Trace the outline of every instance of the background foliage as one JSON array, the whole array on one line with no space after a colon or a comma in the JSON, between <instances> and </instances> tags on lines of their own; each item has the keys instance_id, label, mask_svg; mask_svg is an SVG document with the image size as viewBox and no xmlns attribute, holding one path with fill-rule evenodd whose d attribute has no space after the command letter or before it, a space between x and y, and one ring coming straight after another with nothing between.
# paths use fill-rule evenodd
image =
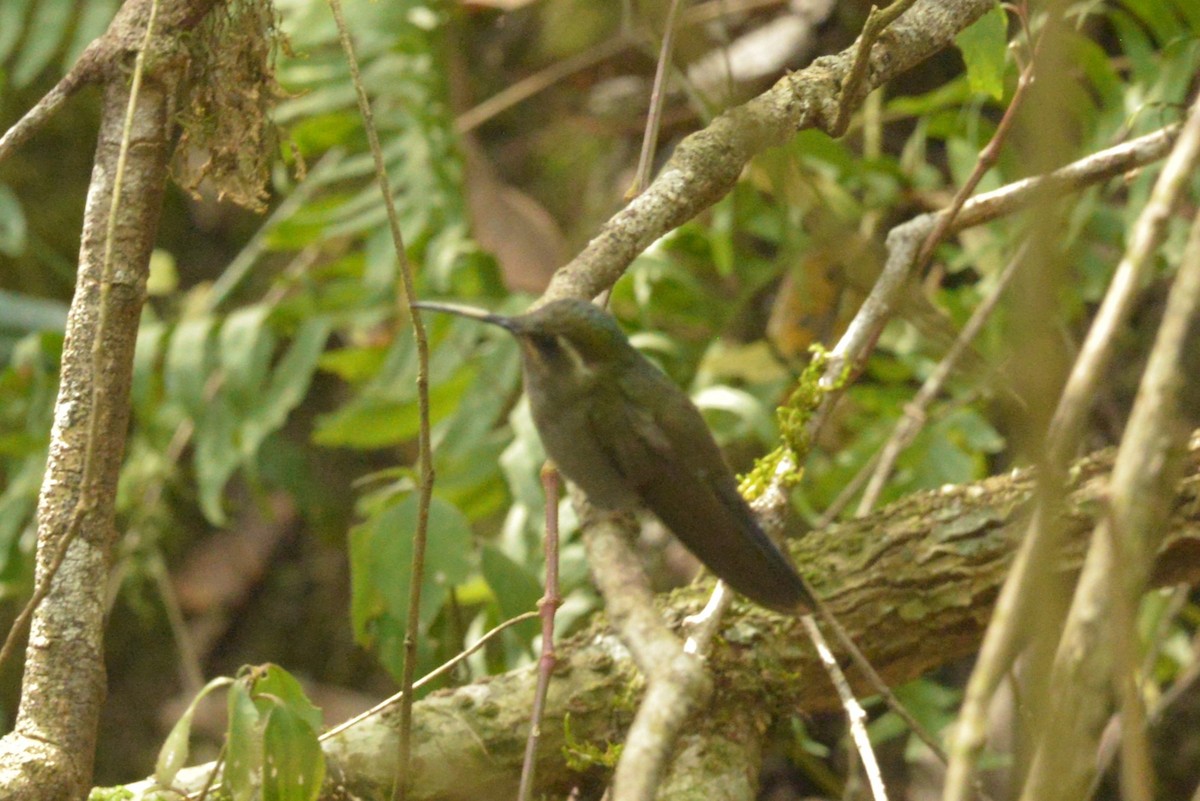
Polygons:
<instances>
[{"instance_id":1,"label":"background foliage","mask_svg":"<svg viewBox=\"0 0 1200 801\"><path fill-rule=\"evenodd\" d=\"M120 513L126 536L115 599L113 668L131 680L181 660L201 675L271 658L314 681L378 693L399 670L414 500L416 357L398 286L397 268L342 52L325 2L280 0L274 4L292 51L278 55L278 78L286 94L275 116L284 133L270 214L260 218L222 203L206 189L169 198L138 347L132 432L121 486ZM606 4L545 0L506 12L480 4L354 1L346 3L420 294L518 312L561 260L619 206L636 157L663 4ZM758 158L725 200L647 249L615 287L610 305L638 346L691 393L739 471L775 444L775 414L815 342L832 342L879 270L882 238L891 225L944 203L971 171L1016 86L1017 64L1004 44L1017 30L998 9L960 39L960 53L944 53L886 90L875 109L839 141L811 131ZM516 349L505 336L461 319L432 319L431 390L437 475L418 671L422 673L498 622L533 607L540 593L543 498L537 474L544 458L521 394ZM0 589L11 612L29 591L32 518L43 466L86 177L95 98L83 97L0 173ZM996 277L1027 220L995 222L939 249L936 267L885 333L875 356L814 451L795 497L799 527L812 523L885 440L912 395ZM1062 100L1079 156L1174 121L1193 91L1200 58L1200 7L1190 0L1124 0L1073 5L1072 92ZM1022 411L1006 394L1011 315L1002 309L976 344L976 366L961 371L900 463L885 497L978 478L1024 459L1008 435ZM0 4L0 111L5 127L49 87L110 18L116 2L18 1ZM1071 225L1057 245L1071 257L1063 342L1076 343L1155 176L1149 169L1071 197ZM531 73L621 35L634 42L466 132L458 115ZM766 81L680 82L667 103L663 149ZM783 9L767 4L683 28L676 61L684 67ZM814 46L780 65L791 68L853 40L867 4L841 3L817 26ZM563 549L564 632L597 606L577 540ZM530 660L535 629L526 627L473 660L456 681ZM1114 439L1134 385L1123 371L1106 389L1091 437L1097 445ZM663 587L687 578L688 558L648 526L644 551ZM994 188L1027 174L1019 150L1007 147L979 189ZM928 681L906 690L917 708L937 718L953 695ZM274 528L283 533L256 540L267 558L243 561L228 535ZM101 755L117 779L146 769L145 755ZM1128 332L1127 365L1147 345L1140 329ZM1177 220L1163 255L1177 258L1185 227ZM204 589L223 580L244 588L239 595ZM1184 658L1168 647L1163 671L1177 670ZM196 632L216 615L216 635ZM898 732L884 716L876 733ZM1155 315L1153 290L1141 314ZM165 565L181 587L162 580Z\"/></svg>"}]
</instances>

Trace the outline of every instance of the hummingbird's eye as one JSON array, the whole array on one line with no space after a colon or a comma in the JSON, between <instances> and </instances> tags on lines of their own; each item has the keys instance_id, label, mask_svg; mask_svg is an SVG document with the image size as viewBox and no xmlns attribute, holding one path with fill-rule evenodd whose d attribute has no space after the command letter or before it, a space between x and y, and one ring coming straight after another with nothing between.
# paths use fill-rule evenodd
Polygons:
<instances>
[{"instance_id":1,"label":"hummingbird's eye","mask_svg":"<svg viewBox=\"0 0 1200 801\"><path fill-rule=\"evenodd\" d=\"M549 359L559 355L561 349L558 343L558 338L554 336L541 334L536 334L529 337L531 343L543 358Z\"/></svg>"}]
</instances>

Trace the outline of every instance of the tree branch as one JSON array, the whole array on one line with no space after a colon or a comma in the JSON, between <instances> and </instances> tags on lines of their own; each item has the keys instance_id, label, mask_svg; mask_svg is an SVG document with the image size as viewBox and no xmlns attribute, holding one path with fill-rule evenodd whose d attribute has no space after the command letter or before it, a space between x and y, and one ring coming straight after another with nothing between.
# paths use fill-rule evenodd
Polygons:
<instances>
[{"instance_id":1,"label":"tree branch","mask_svg":"<svg viewBox=\"0 0 1200 801\"><path fill-rule=\"evenodd\" d=\"M872 515L811 533L790 548L798 563L890 685L900 684L976 650L1024 524L1034 490L1034 471L1025 469L968 484L913 495ZM466 799L504 797L515 792L528 724L528 702L537 674L532 666L427 697L414 707L415 741L412 799ZM539 793L565 793L571 786L607 778L606 748L623 740L644 686L630 655L599 614L588 628L563 645L546 707L538 767ZM800 622L737 601L714 647L709 666L716 683L710 704L696 719L697 730L740 709L761 712L754 728L799 710L814 713L836 710L838 702L803 635ZM340 789L364 799L384 799L390 787L395 749L394 723L382 716L331 739L325 747ZM1200 578L1200 434L1192 437L1152 581L1156 586ZM1061 520L1066 544L1056 567L1064 572L1079 570L1089 534L1102 511L1114 458L1111 448L1078 461L1070 472L1070 495ZM703 604L708 587L698 585L658 599L672 629ZM183 786L204 780L203 767L181 773ZM584 765L569 766L564 754L574 754ZM338 797L331 786L324 798Z\"/></svg>"}]
</instances>

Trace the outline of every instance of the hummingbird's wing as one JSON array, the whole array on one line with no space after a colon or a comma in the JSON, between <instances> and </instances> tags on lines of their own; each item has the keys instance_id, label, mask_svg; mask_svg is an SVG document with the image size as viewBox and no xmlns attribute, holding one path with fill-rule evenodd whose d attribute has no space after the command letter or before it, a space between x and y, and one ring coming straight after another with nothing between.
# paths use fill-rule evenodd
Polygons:
<instances>
[{"instance_id":1,"label":"hummingbird's wing","mask_svg":"<svg viewBox=\"0 0 1200 801\"><path fill-rule=\"evenodd\" d=\"M647 367L625 375L602 390L620 395L589 405L593 440L598 443L612 467L625 478L641 500L711 571L740 593L766 607L790 612L812 606L807 587L787 559L757 524L703 419L688 397L655 368Z\"/></svg>"}]
</instances>

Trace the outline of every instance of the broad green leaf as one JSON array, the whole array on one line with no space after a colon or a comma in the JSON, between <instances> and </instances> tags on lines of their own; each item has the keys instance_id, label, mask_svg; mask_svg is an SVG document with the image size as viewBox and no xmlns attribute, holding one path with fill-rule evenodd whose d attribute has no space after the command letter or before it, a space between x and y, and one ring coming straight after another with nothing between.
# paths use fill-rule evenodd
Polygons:
<instances>
[{"instance_id":1,"label":"broad green leaf","mask_svg":"<svg viewBox=\"0 0 1200 801\"><path fill-rule=\"evenodd\" d=\"M21 39L22 25L27 8L25 3L17 2L0 3L0 63L7 63L11 50Z\"/></svg>"},{"instance_id":2,"label":"broad green leaf","mask_svg":"<svg viewBox=\"0 0 1200 801\"><path fill-rule=\"evenodd\" d=\"M961 53L966 66L969 85L972 92L989 94L995 100L1003 98L1007 42L1007 18L1002 6L998 3L975 22L957 35L955 42Z\"/></svg>"},{"instance_id":3,"label":"broad green leaf","mask_svg":"<svg viewBox=\"0 0 1200 801\"><path fill-rule=\"evenodd\" d=\"M27 224L23 208L18 197L6 184L0 184L0 254L16 257L24 251L26 243ZM8 319L0 313L0 320Z\"/></svg>"},{"instance_id":4,"label":"broad green leaf","mask_svg":"<svg viewBox=\"0 0 1200 801\"><path fill-rule=\"evenodd\" d=\"M415 437L419 430L419 415L415 401L378 398L364 394L337 411L319 418L313 437L314 442L321 445L371 449L404 443ZM474 381L475 373L474 369L464 369L451 378L430 387L431 422L437 422L454 411L454 404Z\"/></svg>"},{"instance_id":5,"label":"broad green leaf","mask_svg":"<svg viewBox=\"0 0 1200 801\"><path fill-rule=\"evenodd\" d=\"M259 711L250 696L249 677L243 677L234 682L230 689L228 697L228 722L224 782L234 801L251 801L256 793L263 760L261 732Z\"/></svg>"},{"instance_id":6,"label":"broad green leaf","mask_svg":"<svg viewBox=\"0 0 1200 801\"><path fill-rule=\"evenodd\" d=\"M22 334L45 330L62 332L65 327L67 308L62 302L51 301L15 292L0 290L0 330L9 331ZM3 193L4 187L0 185L0 221L4 220ZM0 241L0 252L4 251ZM0 240L4 232L0 231Z\"/></svg>"},{"instance_id":7,"label":"broad green leaf","mask_svg":"<svg viewBox=\"0 0 1200 801\"><path fill-rule=\"evenodd\" d=\"M409 493L404 499L388 507L350 531L350 548L352 583L352 620L358 642L375 647L382 662L394 675L399 675L402 659L401 646L408 609L413 540L417 521L417 496ZM434 496L429 509L428 540L419 620L423 629L431 622L448 597L449 589L468 578L470 565L471 533L468 522L459 511L445 501Z\"/></svg>"},{"instance_id":8,"label":"broad green leaf","mask_svg":"<svg viewBox=\"0 0 1200 801\"><path fill-rule=\"evenodd\" d=\"M13 473L7 476L7 485L0 494L0 575L8 574L10 565L9 560L17 553L21 534L27 526L31 524L46 460L43 452L24 459ZM0 595L8 595L11 590L0 586Z\"/></svg>"},{"instance_id":9,"label":"broad green leaf","mask_svg":"<svg viewBox=\"0 0 1200 801\"><path fill-rule=\"evenodd\" d=\"M205 697L215 690L232 684L233 680L227 677L218 677L208 682L195 697L172 728L160 750L156 764L155 779L158 784L164 787L170 787L179 771L189 760L189 742L192 723L197 706Z\"/></svg>"},{"instance_id":10,"label":"broad green leaf","mask_svg":"<svg viewBox=\"0 0 1200 801\"><path fill-rule=\"evenodd\" d=\"M151 319L146 316L138 327L133 367L131 395L135 409L149 411L156 400L155 393L161 375L158 367L168 327L159 320Z\"/></svg>"},{"instance_id":11,"label":"broad green leaf","mask_svg":"<svg viewBox=\"0 0 1200 801\"><path fill-rule=\"evenodd\" d=\"M327 351L321 356L318 365L321 370L334 374L344 381L351 384L359 384L378 373L386 356L386 349L378 346L364 346L360 347L348 347Z\"/></svg>"},{"instance_id":12,"label":"broad green leaf","mask_svg":"<svg viewBox=\"0 0 1200 801\"><path fill-rule=\"evenodd\" d=\"M267 715L263 738L263 766L262 795L263 801L312 801L319 794L325 773L325 760L316 733L303 716L287 705L276 705Z\"/></svg>"},{"instance_id":13,"label":"broad green leaf","mask_svg":"<svg viewBox=\"0 0 1200 801\"><path fill-rule=\"evenodd\" d=\"M720 426L715 433L720 434L722 438L736 438L753 435L764 441L770 441L774 434L774 422L773 411L767 408L748 392L725 385L708 387L702 390L692 398L698 408L706 412L718 411L726 414L735 423L730 426Z\"/></svg>"},{"instance_id":14,"label":"broad green leaf","mask_svg":"<svg viewBox=\"0 0 1200 801\"><path fill-rule=\"evenodd\" d=\"M35 5L33 17L26 29L27 36L16 56L8 77L14 87L22 87L28 84L53 62L63 42L69 33L76 6L75 0L43 0Z\"/></svg>"},{"instance_id":15,"label":"broad green leaf","mask_svg":"<svg viewBox=\"0 0 1200 801\"><path fill-rule=\"evenodd\" d=\"M543 588L537 577L522 565L517 563L493 545L485 544L481 550L481 567L483 575L495 598L502 616L507 620L524 613L536 610L538 602L544 594ZM538 630L538 621L532 620L519 627L522 638L527 642Z\"/></svg>"},{"instance_id":16,"label":"broad green leaf","mask_svg":"<svg viewBox=\"0 0 1200 801\"><path fill-rule=\"evenodd\" d=\"M79 19L77 23L64 59L65 64L74 64L84 49L95 39L101 36L110 25L121 0L89 0L81 5Z\"/></svg>"},{"instance_id":17,"label":"broad green leaf","mask_svg":"<svg viewBox=\"0 0 1200 801\"><path fill-rule=\"evenodd\" d=\"M253 688L255 696L268 695L278 699L303 720L314 731L318 731L322 726L322 713L306 696L299 682L289 673L278 665L268 664L255 683Z\"/></svg>"}]
</instances>

